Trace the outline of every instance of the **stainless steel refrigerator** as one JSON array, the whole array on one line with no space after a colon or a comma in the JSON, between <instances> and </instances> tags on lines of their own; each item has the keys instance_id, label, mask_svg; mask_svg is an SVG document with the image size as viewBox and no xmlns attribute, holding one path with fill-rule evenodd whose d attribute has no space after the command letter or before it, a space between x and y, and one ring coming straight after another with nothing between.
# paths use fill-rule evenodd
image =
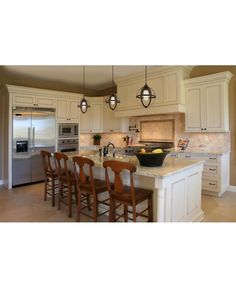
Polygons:
<instances>
[{"instance_id":1,"label":"stainless steel refrigerator","mask_svg":"<svg viewBox=\"0 0 236 288\"><path fill-rule=\"evenodd\" d=\"M12 181L13 186L40 181L44 179L43 167L40 152L42 150L46 150L50 152L55 152L55 133L56 129L55 116L55 109L35 108L30 108L16 107L13 111L13 138Z\"/></svg>"}]
</instances>

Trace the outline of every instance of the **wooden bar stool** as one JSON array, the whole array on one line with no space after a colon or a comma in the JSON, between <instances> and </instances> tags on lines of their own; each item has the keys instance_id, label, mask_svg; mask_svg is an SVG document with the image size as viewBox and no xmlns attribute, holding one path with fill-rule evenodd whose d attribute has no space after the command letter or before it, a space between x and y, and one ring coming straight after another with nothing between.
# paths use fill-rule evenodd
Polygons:
<instances>
[{"instance_id":1,"label":"wooden bar stool","mask_svg":"<svg viewBox=\"0 0 236 288\"><path fill-rule=\"evenodd\" d=\"M41 152L41 156L43 164L44 176L45 182L44 180L45 185L44 186L44 201L48 200L47 199L47 195L50 195L52 198L52 206L55 206L55 195L57 194L56 189L59 188L59 183L58 176L55 170L52 166L52 154L47 151L42 150Z\"/></svg>"},{"instance_id":2,"label":"wooden bar stool","mask_svg":"<svg viewBox=\"0 0 236 288\"><path fill-rule=\"evenodd\" d=\"M105 200L98 199L98 195L102 193L107 191L107 186L105 181L99 179L95 179L93 175L93 170L94 162L88 158L77 156L73 157L74 168L74 172L76 179L77 183L78 197L77 221L80 221L80 214L86 215L94 220L97 223L98 217L108 212L110 207L109 202L109 198L103 199ZM99 204L103 204L107 209L99 214L98 208ZM90 210L92 206L93 212L93 217L84 212L83 210L87 208ZM84 169L88 169L88 174L87 176ZM92 201L90 204L90 197L92 197Z\"/></svg>"},{"instance_id":3,"label":"wooden bar stool","mask_svg":"<svg viewBox=\"0 0 236 288\"><path fill-rule=\"evenodd\" d=\"M114 160L107 160L109 161L104 161L103 166L105 169L105 173L106 181L110 197L110 205L109 222L115 222L123 216L125 223L129 219L134 221L135 223L138 216L144 217L148 219L148 222L153 222L153 191L148 189L136 188L134 186L134 178L133 174L136 170L136 167L132 164L125 162L118 161ZM121 175L120 175L123 170L126 170L130 172L130 186L125 186L122 181ZM147 208L140 212L136 212L136 206L147 199L148 204ZM120 215L116 218L116 208L123 204L124 213ZM114 173L114 184L111 184L108 171L109 167ZM133 213L133 218L131 219L129 217L128 213ZM128 211L128 207L132 207L132 211ZM148 215L144 214L148 210ZM115 206L118 201L119 205Z\"/></svg>"},{"instance_id":4,"label":"wooden bar stool","mask_svg":"<svg viewBox=\"0 0 236 288\"><path fill-rule=\"evenodd\" d=\"M63 153L55 152L54 155L56 170L57 173L59 178L59 183L58 204L58 210L60 210L60 206L61 202L67 205L69 210L68 215L70 217L72 217L72 204L78 203L77 202L77 188L76 181L74 173L69 170L67 165L68 161L68 157L64 154ZM75 197L75 199L73 199L73 194Z\"/></svg>"}]
</instances>

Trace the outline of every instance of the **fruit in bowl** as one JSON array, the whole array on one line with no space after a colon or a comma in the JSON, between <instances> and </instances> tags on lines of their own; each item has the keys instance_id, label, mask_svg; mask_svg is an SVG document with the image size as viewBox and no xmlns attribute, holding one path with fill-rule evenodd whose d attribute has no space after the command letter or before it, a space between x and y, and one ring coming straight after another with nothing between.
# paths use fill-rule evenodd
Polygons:
<instances>
[{"instance_id":1,"label":"fruit in bowl","mask_svg":"<svg viewBox=\"0 0 236 288\"><path fill-rule=\"evenodd\" d=\"M154 153L163 153L163 150L159 148L157 149L155 149L151 152Z\"/></svg>"},{"instance_id":2,"label":"fruit in bowl","mask_svg":"<svg viewBox=\"0 0 236 288\"><path fill-rule=\"evenodd\" d=\"M162 165L165 159L165 158L170 151L166 151L161 149L155 149L155 150L148 152L143 152L140 150L139 152L135 154L139 161L140 165L140 166L151 167L157 167Z\"/></svg>"}]
</instances>

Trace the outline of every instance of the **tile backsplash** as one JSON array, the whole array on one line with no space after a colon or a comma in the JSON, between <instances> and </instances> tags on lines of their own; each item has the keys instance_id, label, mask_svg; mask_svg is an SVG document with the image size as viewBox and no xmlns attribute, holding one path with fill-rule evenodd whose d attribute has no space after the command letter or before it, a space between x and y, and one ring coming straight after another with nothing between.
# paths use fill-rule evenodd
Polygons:
<instances>
[{"instance_id":1,"label":"tile backsplash","mask_svg":"<svg viewBox=\"0 0 236 288\"><path fill-rule=\"evenodd\" d=\"M173 120L174 124L174 141L176 147L180 138L189 138L189 143L188 148L192 149L211 150L230 150L230 133L206 133L208 132L200 133L184 133L185 125L185 118L184 114L178 114L174 114L160 115L140 117L131 117L129 122L131 126L135 125L140 131L140 122L142 121ZM122 139L127 135L133 138L133 143L135 144L139 143L140 138L140 134L133 131L123 133L97 133L102 135L101 146L107 145L110 140L117 147L126 147L126 142ZM93 145L92 134L80 134L80 146L89 146ZM149 132L145 132L146 134Z\"/></svg>"},{"instance_id":2,"label":"tile backsplash","mask_svg":"<svg viewBox=\"0 0 236 288\"><path fill-rule=\"evenodd\" d=\"M139 130L141 121L172 120L174 121L174 142L176 148L179 138L185 138L189 139L189 143L188 147L192 149L198 148L204 150L217 150L219 149L230 150L230 133L206 133L208 132L200 133L184 133L185 127L185 115L180 113L179 114L157 115L153 116L139 117L134 117L130 118L131 125L136 125ZM134 142L137 143L140 139L140 133L134 133ZM161 125L161 122L157 125Z\"/></svg>"}]
</instances>

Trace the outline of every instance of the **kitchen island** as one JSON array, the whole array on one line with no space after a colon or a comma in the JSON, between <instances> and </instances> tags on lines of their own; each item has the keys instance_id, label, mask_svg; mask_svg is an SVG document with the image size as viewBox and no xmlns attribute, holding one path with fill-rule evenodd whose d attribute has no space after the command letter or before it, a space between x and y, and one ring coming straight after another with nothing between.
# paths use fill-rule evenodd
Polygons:
<instances>
[{"instance_id":1,"label":"kitchen island","mask_svg":"<svg viewBox=\"0 0 236 288\"><path fill-rule=\"evenodd\" d=\"M140 166L136 156L116 156L115 160L122 161L126 161L134 164L138 168L134 175L135 177L135 187L148 188L153 190L154 222L186 222L201 221L203 218L203 212L201 208L202 173L204 161L202 160L191 160L187 161L179 159L166 158L162 166L158 167L146 167ZM111 157L102 157L88 152L86 156L95 162L94 175L97 178L104 179L105 175L104 176L103 160L115 159ZM128 184L128 173L123 173L124 182ZM68 155L70 159L76 154L71 153ZM142 206L138 208L142 209Z\"/></svg>"}]
</instances>

